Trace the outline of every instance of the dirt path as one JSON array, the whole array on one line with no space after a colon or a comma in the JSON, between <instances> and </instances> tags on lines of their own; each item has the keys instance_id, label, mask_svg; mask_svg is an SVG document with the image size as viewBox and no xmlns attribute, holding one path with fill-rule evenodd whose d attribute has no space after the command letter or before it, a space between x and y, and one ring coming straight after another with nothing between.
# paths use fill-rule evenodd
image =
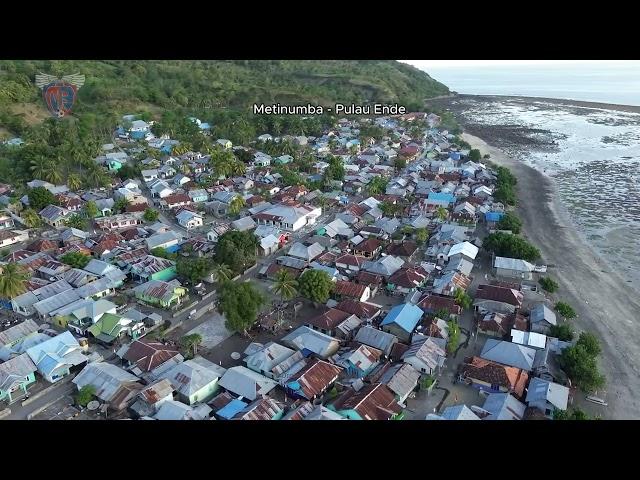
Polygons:
<instances>
[{"instance_id":1,"label":"dirt path","mask_svg":"<svg viewBox=\"0 0 640 480\"><path fill-rule=\"evenodd\" d=\"M640 333L636 323L640 315L640 303L636 294L626 280L619 275L583 241L569 219L568 214L559 202L555 184L552 180L536 170L507 156L481 139L464 133L463 138L473 147L491 155L491 161L510 168L518 180L519 205L517 211L524 224L525 236L532 243L540 248L544 262L555 267L549 269L549 274L558 280L561 287L559 295L573 306L579 316L574 322L578 329L592 331L600 337L603 349L600 366L607 379L606 393L602 392L597 393L606 399L609 405L605 408L586 402L581 408L609 419L640 419Z\"/></svg>"}]
</instances>

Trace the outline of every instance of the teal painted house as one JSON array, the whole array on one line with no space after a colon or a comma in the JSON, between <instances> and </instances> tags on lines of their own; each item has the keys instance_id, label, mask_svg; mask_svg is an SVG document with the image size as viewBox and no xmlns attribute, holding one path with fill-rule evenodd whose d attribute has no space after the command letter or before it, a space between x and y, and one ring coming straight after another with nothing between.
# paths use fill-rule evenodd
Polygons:
<instances>
[{"instance_id":1,"label":"teal painted house","mask_svg":"<svg viewBox=\"0 0 640 480\"><path fill-rule=\"evenodd\" d=\"M112 171L116 171L122 168L122 163L116 160L110 160L107 165L109 170Z\"/></svg>"},{"instance_id":2,"label":"teal painted house","mask_svg":"<svg viewBox=\"0 0 640 480\"><path fill-rule=\"evenodd\" d=\"M37 367L26 353L25 353L0 364L0 401L6 400L9 404L17 399L22 398L27 392L28 386L35 382L35 374Z\"/></svg>"}]
</instances>

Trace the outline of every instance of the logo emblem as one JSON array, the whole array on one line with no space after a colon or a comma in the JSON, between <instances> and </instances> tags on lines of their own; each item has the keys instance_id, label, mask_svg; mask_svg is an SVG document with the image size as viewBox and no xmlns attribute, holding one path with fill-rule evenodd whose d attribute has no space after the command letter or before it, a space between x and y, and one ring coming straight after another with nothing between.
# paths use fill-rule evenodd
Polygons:
<instances>
[{"instance_id":1,"label":"logo emblem","mask_svg":"<svg viewBox=\"0 0 640 480\"><path fill-rule=\"evenodd\" d=\"M70 113L77 97L77 90L84 85L85 79L84 75L78 74L66 75L60 78L46 74L36 74L35 84L42 90L45 103L49 111L54 117L61 118Z\"/></svg>"}]
</instances>

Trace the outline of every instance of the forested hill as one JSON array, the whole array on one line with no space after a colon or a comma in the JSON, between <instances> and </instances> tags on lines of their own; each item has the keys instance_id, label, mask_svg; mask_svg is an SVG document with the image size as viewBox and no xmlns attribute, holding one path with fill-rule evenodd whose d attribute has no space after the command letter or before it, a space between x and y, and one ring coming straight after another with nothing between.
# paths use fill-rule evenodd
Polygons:
<instances>
[{"instance_id":1,"label":"forested hill","mask_svg":"<svg viewBox=\"0 0 640 480\"><path fill-rule=\"evenodd\" d=\"M33 84L36 73L59 75L78 73L86 75L86 83L79 91L75 114L81 116L85 113L99 113L109 115L147 111L155 116L162 109L230 108L243 110L254 103L311 104L329 105L335 103L382 102L386 103L397 102L412 110L423 108L424 99L449 93L448 88L412 66L394 61L292 61L288 60L190 61L0 61L0 125L16 133L7 114L22 116L29 124L38 120L38 108L43 115L39 89Z\"/></svg>"}]
</instances>

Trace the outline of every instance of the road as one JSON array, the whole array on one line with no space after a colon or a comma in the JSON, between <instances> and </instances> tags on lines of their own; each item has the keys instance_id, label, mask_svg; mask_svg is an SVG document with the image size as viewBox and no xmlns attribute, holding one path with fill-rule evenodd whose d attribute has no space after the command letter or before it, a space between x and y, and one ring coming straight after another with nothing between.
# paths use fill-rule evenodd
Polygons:
<instances>
[{"instance_id":1,"label":"road","mask_svg":"<svg viewBox=\"0 0 640 480\"><path fill-rule=\"evenodd\" d=\"M22 401L14 403L10 407L12 413L3 419L5 420L26 420L29 414L46 405L57 400L66 395L71 395L75 390L75 384L69 381L70 382L63 383L50 387L46 394L25 406L22 405Z\"/></svg>"}]
</instances>

